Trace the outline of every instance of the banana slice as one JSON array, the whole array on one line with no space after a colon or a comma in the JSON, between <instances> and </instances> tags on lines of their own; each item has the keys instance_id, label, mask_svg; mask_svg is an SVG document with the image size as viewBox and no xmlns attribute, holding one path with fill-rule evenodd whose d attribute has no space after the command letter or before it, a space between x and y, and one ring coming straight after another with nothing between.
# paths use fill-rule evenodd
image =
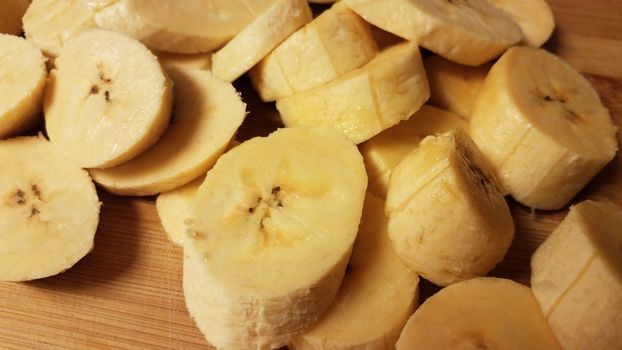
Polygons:
<instances>
[{"instance_id":1,"label":"banana slice","mask_svg":"<svg viewBox=\"0 0 622 350\"><path fill-rule=\"evenodd\" d=\"M0 162L9 166L0 167L0 238L0 281L26 281L55 275L69 268L91 251L99 219L100 204L94 186L86 172L66 160L62 152L53 147L46 139L40 137L23 137L0 141Z\"/></svg>"},{"instance_id":2,"label":"banana slice","mask_svg":"<svg viewBox=\"0 0 622 350\"><path fill-rule=\"evenodd\" d=\"M531 263L532 270L531 283L536 298L549 323L564 349L619 349L622 345L622 210L610 203L587 200L571 207L568 215L533 255Z\"/></svg>"},{"instance_id":3,"label":"banana slice","mask_svg":"<svg viewBox=\"0 0 622 350\"><path fill-rule=\"evenodd\" d=\"M465 119L470 119L475 101L492 64L485 64L477 67L461 65L445 59L437 55L433 55L423 60L430 87L430 96L429 103L435 106L445 109L454 113Z\"/></svg>"},{"instance_id":4,"label":"banana slice","mask_svg":"<svg viewBox=\"0 0 622 350\"><path fill-rule=\"evenodd\" d=\"M39 49L22 38L12 35L0 34L0 138L5 138L11 135L15 135L28 129L36 122L42 107L43 93L46 83L47 71L45 65L46 60Z\"/></svg>"},{"instance_id":5,"label":"banana slice","mask_svg":"<svg viewBox=\"0 0 622 350\"><path fill-rule=\"evenodd\" d=\"M84 32L67 42L61 55L55 60L56 68L51 72L44 103L46 129L52 143L62 148L66 156L84 168L101 168L115 166L134 157L155 143L166 128L170 117L172 97L172 84L165 75L155 56L140 43L121 34L99 29L93 29Z\"/></svg>"},{"instance_id":6,"label":"banana slice","mask_svg":"<svg viewBox=\"0 0 622 350\"><path fill-rule=\"evenodd\" d=\"M448 131L457 128L468 128L468 123L454 114L428 105L423 105L411 118L396 125L384 131L365 142L361 144L359 148L364 158L369 181L368 190L381 198L386 198L389 185L389 178L392 171L403 158L407 154L417 147L420 141L427 136Z\"/></svg>"},{"instance_id":7,"label":"banana slice","mask_svg":"<svg viewBox=\"0 0 622 350\"><path fill-rule=\"evenodd\" d=\"M396 350L427 349L455 349L562 350L541 312L531 290L527 287L510 280L494 278L475 278L447 287L426 300L410 318L397 343Z\"/></svg>"},{"instance_id":8,"label":"banana slice","mask_svg":"<svg viewBox=\"0 0 622 350\"><path fill-rule=\"evenodd\" d=\"M538 47L545 43L549 38L554 30L555 24L553 13L546 0L524 0L520 1L510 0L491 0L491 3L506 13L521 27L523 35L523 43L531 46Z\"/></svg>"},{"instance_id":9,"label":"banana slice","mask_svg":"<svg viewBox=\"0 0 622 350\"><path fill-rule=\"evenodd\" d=\"M486 0L344 0L349 7L369 22L387 31L409 40L417 42L423 47L457 63L475 66L480 65L498 56L511 46L522 40L521 28L504 13Z\"/></svg>"},{"instance_id":10,"label":"banana slice","mask_svg":"<svg viewBox=\"0 0 622 350\"><path fill-rule=\"evenodd\" d=\"M209 52L220 47L232 38L272 4L274 0L190 0L186 1L172 0L158 0L156 6L153 1L143 0L124 0L99 2L95 0L90 7L98 9L94 19L99 27L121 32L142 42L150 48L163 51L181 53L190 53Z\"/></svg>"},{"instance_id":11,"label":"banana slice","mask_svg":"<svg viewBox=\"0 0 622 350\"><path fill-rule=\"evenodd\" d=\"M0 13L0 33L15 35L19 35L22 31L22 18L27 9L30 4L30 0L0 0L0 9L3 9Z\"/></svg>"},{"instance_id":12,"label":"banana slice","mask_svg":"<svg viewBox=\"0 0 622 350\"><path fill-rule=\"evenodd\" d=\"M216 77L228 82L234 81L258 63L291 34L312 20L312 13L306 0L275 0L273 4L238 34L212 57L213 65L212 69Z\"/></svg>"},{"instance_id":13,"label":"banana slice","mask_svg":"<svg viewBox=\"0 0 622 350\"><path fill-rule=\"evenodd\" d=\"M495 169L503 186L517 200L525 205L539 209L557 209L562 207L599 171L613 158L617 150L616 129L607 110L602 104L596 92L585 78L560 59L541 49L525 47L516 47L510 49L492 68L482 87L474 108L470 123L471 135Z\"/></svg>"},{"instance_id":14,"label":"banana slice","mask_svg":"<svg viewBox=\"0 0 622 350\"><path fill-rule=\"evenodd\" d=\"M94 18L95 12L85 5L84 0L33 0L30 6L23 17L23 23L26 38L41 49L46 56L53 57L58 56L66 41L80 32L87 29L97 27Z\"/></svg>"},{"instance_id":15,"label":"banana slice","mask_svg":"<svg viewBox=\"0 0 622 350\"><path fill-rule=\"evenodd\" d=\"M188 222L189 237L184 243L184 292L188 310L210 343L217 348L236 349L275 349L287 344L292 337L320 318L333 300L343 277L360 221L367 179L362 158L355 147L342 135L328 128L287 128L278 130L265 138L255 138L243 143L221 157L207 175L191 206Z\"/></svg>"},{"instance_id":16,"label":"banana slice","mask_svg":"<svg viewBox=\"0 0 622 350\"><path fill-rule=\"evenodd\" d=\"M175 107L172 118L172 123L157 143L142 154L118 166L105 169L92 169L90 173L96 183L115 194L141 196L152 195L174 189L187 183L208 171L224 151L246 116L246 106L233 86L213 77L211 72L202 70L171 70L170 74L175 84Z\"/></svg>"},{"instance_id":17,"label":"banana slice","mask_svg":"<svg viewBox=\"0 0 622 350\"><path fill-rule=\"evenodd\" d=\"M211 60L212 53L185 54L171 53L161 51L157 51L153 53L157 56L160 63L165 70L174 69L190 70L195 69L210 70L212 65Z\"/></svg>"},{"instance_id":18,"label":"banana slice","mask_svg":"<svg viewBox=\"0 0 622 350\"><path fill-rule=\"evenodd\" d=\"M324 316L292 342L294 350L334 349L393 349L401 331L417 304L418 298L418 276L409 270L395 253L387 234L387 219L384 213L384 202L368 192L365 201L362 219L346 274L335 300Z\"/></svg>"},{"instance_id":19,"label":"banana slice","mask_svg":"<svg viewBox=\"0 0 622 350\"><path fill-rule=\"evenodd\" d=\"M382 52L364 66L324 85L277 101L277 106L284 124L288 126L311 126L325 125L341 131L353 142L357 144L367 140L384 130L412 116L429 97L429 90L418 47L415 43L404 43L390 48Z\"/></svg>"},{"instance_id":20,"label":"banana slice","mask_svg":"<svg viewBox=\"0 0 622 350\"><path fill-rule=\"evenodd\" d=\"M507 204L498 188L492 171L481 153L465 132L459 129L447 133L425 138L416 149L404 157L391 174L385 209L389 219L389 235L398 254L408 266L433 283L443 286L478 276L483 276L502 260L510 245L514 235L514 224Z\"/></svg>"},{"instance_id":21,"label":"banana slice","mask_svg":"<svg viewBox=\"0 0 622 350\"><path fill-rule=\"evenodd\" d=\"M187 184L170 191L162 193L156 198L156 207L162 225L170 241L178 246L182 246L186 236L185 220L188 216L188 210L200 186L204 180L204 177L200 177Z\"/></svg>"},{"instance_id":22,"label":"banana slice","mask_svg":"<svg viewBox=\"0 0 622 350\"><path fill-rule=\"evenodd\" d=\"M368 24L344 4L340 2L334 5L311 22L288 38L251 70L250 75L254 86L264 101L273 101L303 91L316 87L335 79L366 63L374 57L378 51Z\"/></svg>"}]
</instances>

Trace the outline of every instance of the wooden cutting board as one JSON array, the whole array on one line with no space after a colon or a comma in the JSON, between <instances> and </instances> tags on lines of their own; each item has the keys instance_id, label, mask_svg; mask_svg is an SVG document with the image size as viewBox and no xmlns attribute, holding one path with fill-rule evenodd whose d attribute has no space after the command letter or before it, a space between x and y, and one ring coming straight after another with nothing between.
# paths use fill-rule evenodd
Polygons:
<instances>
[{"instance_id":1,"label":"wooden cutting board","mask_svg":"<svg viewBox=\"0 0 622 350\"><path fill-rule=\"evenodd\" d=\"M160 225L154 205L154 198L121 198L99 191L103 204L100 224L95 240L95 250L67 272L51 278L24 283L0 283L0 349L210 349L186 311L182 288L182 250L169 243ZM558 29L546 48L561 55L575 67L586 74L599 93L617 125L622 126L622 0L549 0L555 12ZM506 258L491 274L509 278L528 284L530 255L566 214L567 210L536 213L512 201L511 205L517 228L516 238ZM619 154L572 202L587 199L607 199L622 205L622 158ZM250 130L266 133L270 127L263 126L274 114L269 105L257 106L253 97L245 93L251 109L244 135ZM428 295L436 289L429 284L422 284L423 294Z\"/></svg>"}]
</instances>

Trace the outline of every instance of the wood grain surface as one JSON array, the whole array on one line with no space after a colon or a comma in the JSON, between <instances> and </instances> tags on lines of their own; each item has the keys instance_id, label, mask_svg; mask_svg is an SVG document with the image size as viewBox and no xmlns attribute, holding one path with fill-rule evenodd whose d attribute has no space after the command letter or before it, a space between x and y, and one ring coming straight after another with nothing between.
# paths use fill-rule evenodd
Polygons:
<instances>
[{"instance_id":1,"label":"wood grain surface","mask_svg":"<svg viewBox=\"0 0 622 350\"><path fill-rule=\"evenodd\" d=\"M210 349L186 311L182 288L182 250L169 242L160 225L154 205L154 198L121 198L99 191L103 206L94 251L65 273L46 279L23 283L0 283L0 349ZM546 47L562 56L578 69L586 74L609 109L616 124L622 127L622 0L550 0L559 27ZM567 209L551 212L534 212L516 203L510 202L517 229L516 238L506 258L490 275L510 278L528 284L529 278L529 261L532 253L566 214ZM622 206L622 158L619 154L572 202L577 202L586 198L611 200ZM240 135L246 138L254 134L266 134L273 128L275 112L272 105L261 105L243 81L239 84L252 110ZM422 286L424 296L437 289L425 282Z\"/></svg>"}]
</instances>

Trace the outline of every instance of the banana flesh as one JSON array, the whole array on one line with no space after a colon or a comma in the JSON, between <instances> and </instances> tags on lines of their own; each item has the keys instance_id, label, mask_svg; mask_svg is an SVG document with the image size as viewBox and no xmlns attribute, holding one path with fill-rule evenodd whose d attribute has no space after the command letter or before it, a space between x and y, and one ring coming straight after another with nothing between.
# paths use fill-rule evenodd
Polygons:
<instances>
[{"instance_id":1,"label":"banana flesh","mask_svg":"<svg viewBox=\"0 0 622 350\"><path fill-rule=\"evenodd\" d=\"M530 46L537 47L542 46L549 38L553 32L555 24L553 13L546 0L525 0L521 1L509 0L491 0L491 3L509 15L521 28L523 35L523 43Z\"/></svg>"},{"instance_id":2,"label":"banana flesh","mask_svg":"<svg viewBox=\"0 0 622 350\"><path fill-rule=\"evenodd\" d=\"M170 191L161 193L156 200L156 208L162 225L170 241L176 245L182 247L186 236L185 220L189 214L188 211L191 203L204 179L204 177L200 177L184 185Z\"/></svg>"}]
</instances>

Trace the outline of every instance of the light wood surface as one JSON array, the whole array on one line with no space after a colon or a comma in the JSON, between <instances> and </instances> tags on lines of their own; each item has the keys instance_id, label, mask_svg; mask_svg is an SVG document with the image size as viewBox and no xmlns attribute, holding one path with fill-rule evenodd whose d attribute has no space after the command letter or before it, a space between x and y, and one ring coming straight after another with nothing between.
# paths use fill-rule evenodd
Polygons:
<instances>
[{"instance_id":1,"label":"light wood surface","mask_svg":"<svg viewBox=\"0 0 622 350\"><path fill-rule=\"evenodd\" d=\"M154 198L120 198L99 191L103 206L94 251L68 271L58 276L26 283L0 283L0 349L210 349L186 311L181 282L182 250L169 243L160 225L154 205ZM590 74L589 78L610 110L616 124L622 126L622 0L550 0L559 27L547 48L561 55L582 72ZM495 276L502 276L528 284L530 255L568 211L532 212L527 208L512 202L511 206L517 228L516 238L506 259L491 273ZM622 159L619 155L572 202L588 198L612 200L622 206ZM266 134L274 124L272 105L257 106L257 100L247 91L242 91L252 109L241 136L248 137L252 131ZM429 284L423 284L423 294L428 295L437 289Z\"/></svg>"}]
</instances>

